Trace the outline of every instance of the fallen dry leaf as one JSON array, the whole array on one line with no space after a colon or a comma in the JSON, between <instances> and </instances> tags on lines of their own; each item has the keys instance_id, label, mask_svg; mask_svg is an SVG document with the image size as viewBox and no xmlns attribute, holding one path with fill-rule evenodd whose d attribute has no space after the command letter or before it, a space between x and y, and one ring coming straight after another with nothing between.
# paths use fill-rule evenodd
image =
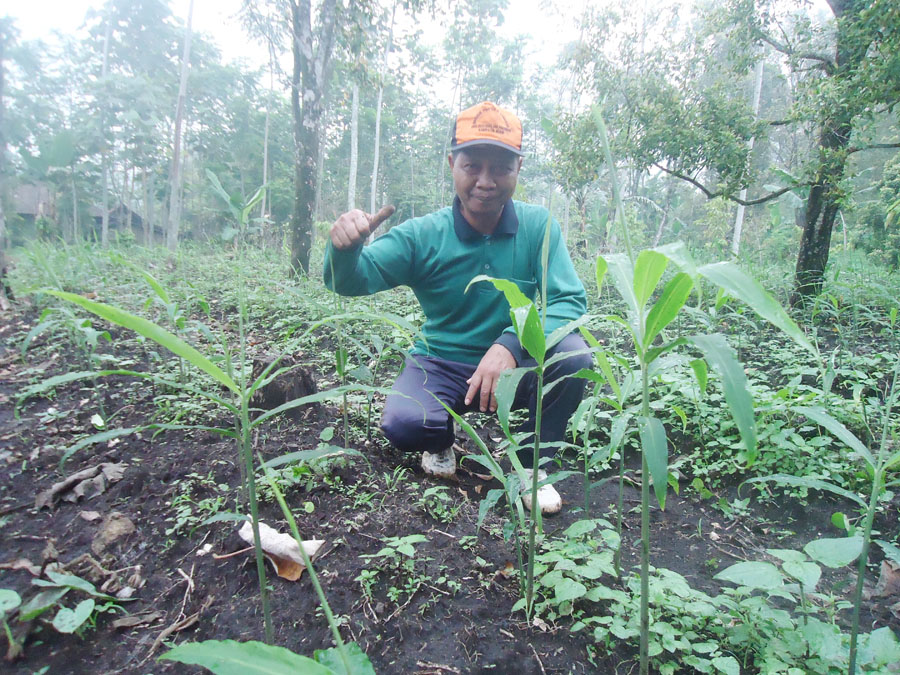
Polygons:
<instances>
[{"instance_id":1,"label":"fallen dry leaf","mask_svg":"<svg viewBox=\"0 0 900 675\"><path fill-rule=\"evenodd\" d=\"M108 546L117 540L134 532L136 528L133 522L123 514L119 512L111 512L104 520L100 527L91 544L91 548L95 555L100 556Z\"/></svg>"},{"instance_id":2,"label":"fallen dry leaf","mask_svg":"<svg viewBox=\"0 0 900 675\"><path fill-rule=\"evenodd\" d=\"M112 622L112 627L115 629L131 628L139 626L147 625L156 621L163 617L163 612L149 612L151 613L132 615L120 618Z\"/></svg>"},{"instance_id":3,"label":"fallen dry leaf","mask_svg":"<svg viewBox=\"0 0 900 675\"><path fill-rule=\"evenodd\" d=\"M882 560L881 569L879 579L872 594L875 597L885 597L900 594L900 566L888 560Z\"/></svg>"},{"instance_id":4,"label":"fallen dry leaf","mask_svg":"<svg viewBox=\"0 0 900 675\"><path fill-rule=\"evenodd\" d=\"M290 534L280 533L264 523L259 521L260 543L266 557L272 564L278 576L291 581L299 579L305 567L299 547L296 541ZM314 557L324 544L324 540L311 540L303 542L304 550L310 558ZM252 524L246 520L238 531L239 536L246 542L253 544Z\"/></svg>"},{"instance_id":5,"label":"fallen dry leaf","mask_svg":"<svg viewBox=\"0 0 900 675\"><path fill-rule=\"evenodd\" d=\"M93 522L100 519L102 517L100 513L96 511L80 511L79 515L82 519L88 522Z\"/></svg>"},{"instance_id":6,"label":"fallen dry leaf","mask_svg":"<svg viewBox=\"0 0 900 675\"><path fill-rule=\"evenodd\" d=\"M15 570L27 570L32 576L39 577L41 573L40 567L34 564L29 560L25 558L19 558L19 559L6 563L0 564L0 569Z\"/></svg>"},{"instance_id":7,"label":"fallen dry leaf","mask_svg":"<svg viewBox=\"0 0 900 675\"><path fill-rule=\"evenodd\" d=\"M104 492L108 486L120 480L123 475L127 465L123 463L103 463L75 473L37 495L34 509L39 510L45 507L53 507L57 499L74 502L83 497L91 498Z\"/></svg>"}]
</instances>

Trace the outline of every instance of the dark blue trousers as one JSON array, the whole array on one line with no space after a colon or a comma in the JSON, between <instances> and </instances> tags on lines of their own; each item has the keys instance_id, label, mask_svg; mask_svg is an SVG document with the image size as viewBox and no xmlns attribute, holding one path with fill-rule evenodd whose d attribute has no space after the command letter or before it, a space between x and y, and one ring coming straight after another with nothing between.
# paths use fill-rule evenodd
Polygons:
<instances>
[{"instance_id":1,"label":"dark blue trousers","mask_svg":"<svg viewBox=\"0 0 900 675\"><path fill-rule=\"evenodd\" d=\"M479 397L476 395L471 405L465 406L464 399L468 386L467 382L478 366L431 357L412 355L407 357L404 369L393 385L394 392L388 395L382 415L381 428L390 442L403 452L417 453L422 451L439 452L451 446L454 440L453 419L435 396L459 414L478 410ZM544 396L541 429L541 442L548 443L564 440L567 422L583 398L585 379L569 378L558 384ZM513 405L514 409L528 409L529 417L517 431L534 432L537 377L529 372L520 382ZM580 353L552 364L545 373L545 383L590 367L592 360L589 353ZM556 345L547 355L587 349L585 342L576 334L570 334ZM531 467L533 455L526 442L518 456L525 467ZM556 448L541 449L541 456L554 456ZM537 364L530 358L521 363L519 367L533 367Z\"/></svg>"}]
</instances>

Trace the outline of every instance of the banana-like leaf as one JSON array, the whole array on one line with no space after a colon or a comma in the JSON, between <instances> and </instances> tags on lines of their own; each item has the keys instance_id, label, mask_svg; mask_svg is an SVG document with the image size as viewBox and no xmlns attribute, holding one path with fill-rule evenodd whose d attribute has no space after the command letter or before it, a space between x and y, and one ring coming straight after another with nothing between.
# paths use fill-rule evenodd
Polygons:
<instances>
[{"instance_id":1,"label":"banana-like leaf","mask_svg":"<svg viewBox=\"0 0 900 675\"><path fill-rule=\"evenodd\" d=\"M113 306L93 301L76 294L53 290L45 290L46 293L78 305L106 320L134 331L167 349L209 375L235 393L240 393L240 388L231 378L197 350L176 336L154 323Z\"/></svg>"},{"instance_id":2,"label":"banana-like leaf","mask_svg":"<svg viewBox=\"0 0 900 675\"><path fill-rule=\"evenodd\" d=\"M661 279L668 262L667 258L663 255L650 249L645 249L639 254L634 267L633 289L639 308L644 307Z\"/></svg>"},{"instance_id":3,"label":"banana-like leaf","mask_svg":"<svg viewBox=\"0 0 900 675\"><path fill-rule=\"evenodd\" d=\"M682 272L674 276L666 285L658 300L654 304L648 312L645 326L643 346L646 350L656 337L677 315L685 303L693 287L693 281L689 275Z\"/></svg>"},{"instance_id":4,"label":"banana-like leaf","mask_svg":"<svg viewBox=\"0 0 900 675\"><path fill-rule=\"evenodd\" d=\"M702 352L706 361L719 375L722 381L725 398L737 426L747 453L746 458L748 464L753 464L757 455L757 442L755 420L752 401L746 376L732 349L721 334L691 336L687 340Z\"/></svg>"},{"instance_id":5,"label":"banana-like leaf","mask_svg":"<svg viewBox=\"0 0 900 675\"><path fill-rule=\"evenodd\" d=\"M189 642L181 645L160 656L158 660L168 660L190 665L199 665L218 675L296 675L300 673L307 675L334 675L335 671L307 657L296 654L285 648L266 644L257 641L239 642L231 640L208 640L203 642Z\"/></svg>"},{"instance_id":6,"label":"banana-like leaf","mask_svg":"<svg viewBox=\"0 0 900 675\"><path fill-rule=\"evenodd\" d=\"M639 433L642 451L645 455L652 480L655 494L661 509L665 510L666 493L668 485L667 479L668 475L668 448L665 430L661 421L654 417L642 417L638 418ZM649 478L644 476L643 481Z\"/></svg>"},{"instance_id":7,"label":"banana-like leaf","mask_svg":"<svg viewBox=\"0 0 900 675\"><path fill-rule=\"evenodd\" d=\"M698 273L730 294L748 305L760 316L779 328L796 342L818 358L818 350L777 301L756 281L731 262L720 262L700 267Z\"/></svg>"},{"instance_id":8,"label":"banana-like leaf","mask_svg":"<svg viewBox=\"0 0 900 675\"><path fill-rule=\"evenodd\" d=\"M817 407L810 407L798 406L793 408L794 411L808 418L829 431L838 439L850 448L867 463L870 469L874 471L876 467L876 460L868 448L840 422L827 413L824 409Z\"/></svg>"}]
</instances>

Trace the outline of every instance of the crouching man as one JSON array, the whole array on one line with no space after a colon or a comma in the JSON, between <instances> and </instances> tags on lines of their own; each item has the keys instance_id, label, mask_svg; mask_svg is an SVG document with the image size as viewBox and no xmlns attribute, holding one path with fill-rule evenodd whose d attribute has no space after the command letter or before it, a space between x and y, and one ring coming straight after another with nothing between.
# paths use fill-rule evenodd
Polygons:
<instances>
[{"instance_id":1,"label":"crouching man","mask_svg":"<svg viewBox=\"0 0 900 675\"><path fill-rule=\"evenodd\" d=\"M465 290L471 279L480 274L512 280L529 298L536 299L543 282L541 255L548 212L543 208L512 200L523 158L521 122L516 115L488 101L459 113L454 126L448 160L456 191L452 205L426 216L407 220L365 246L366 237L394 212L390 206L373 215L356 209L340 216L331 229L324 265L325 285L348 297L369 294L402 285L412 288L426 317L422 332L425 340L417 341L385 404L381 425L386 436L400 451L422 453L422 467L427 474L447 478L455 473L453 419L435 397L460 414L467 411L496 412L494 393L503 370L536 365L518 341L510 319L510 308L503 295L490 284L482 283ZM583 315L586 310L586 292L575 272L556 220L552 221L547 283L546 334ZM547 443L563 440L568 420L583 397L583 379L567 378L543 397L541 441ZM519 431L535 430L536 377L524 377L516 393L515 408L527 408L530 416ZM549 366L546 375L548 382L590 366L590 354L580 353ZM559 512L562 500L552 485L544 485L538 493L539 506L545 514ZM550 353L586 350L584 341L574 332L558 343ZM518 453L523 465L531 471L533 456L526 443ZM542 449L541 456L552 456L555 447ZM525 507L532 509L530 494L523 496Z\"/></svg>"}]
</instances>

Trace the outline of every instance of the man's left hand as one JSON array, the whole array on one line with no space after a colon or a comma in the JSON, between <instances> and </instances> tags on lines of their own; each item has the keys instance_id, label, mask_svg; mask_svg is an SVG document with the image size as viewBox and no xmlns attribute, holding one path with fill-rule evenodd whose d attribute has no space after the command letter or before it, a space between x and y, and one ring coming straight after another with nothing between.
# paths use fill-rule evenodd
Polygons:
<instances>
[{"instance_id":1,"label":"man's left hand","mask_svg":"<svg viewBox=\"0 0 900 675\"><path fill-rule=\"evenodd\" d=\"M476 396L480 396L479 406L480 412L497 412L497 403L494 394L502 372L516 367L516 362L511 352L505 347L499 344L493 344L482 358L474 374L467 382L469 386L465 396L465 405L469 406Z\"/></svg>"}]
</instances>

